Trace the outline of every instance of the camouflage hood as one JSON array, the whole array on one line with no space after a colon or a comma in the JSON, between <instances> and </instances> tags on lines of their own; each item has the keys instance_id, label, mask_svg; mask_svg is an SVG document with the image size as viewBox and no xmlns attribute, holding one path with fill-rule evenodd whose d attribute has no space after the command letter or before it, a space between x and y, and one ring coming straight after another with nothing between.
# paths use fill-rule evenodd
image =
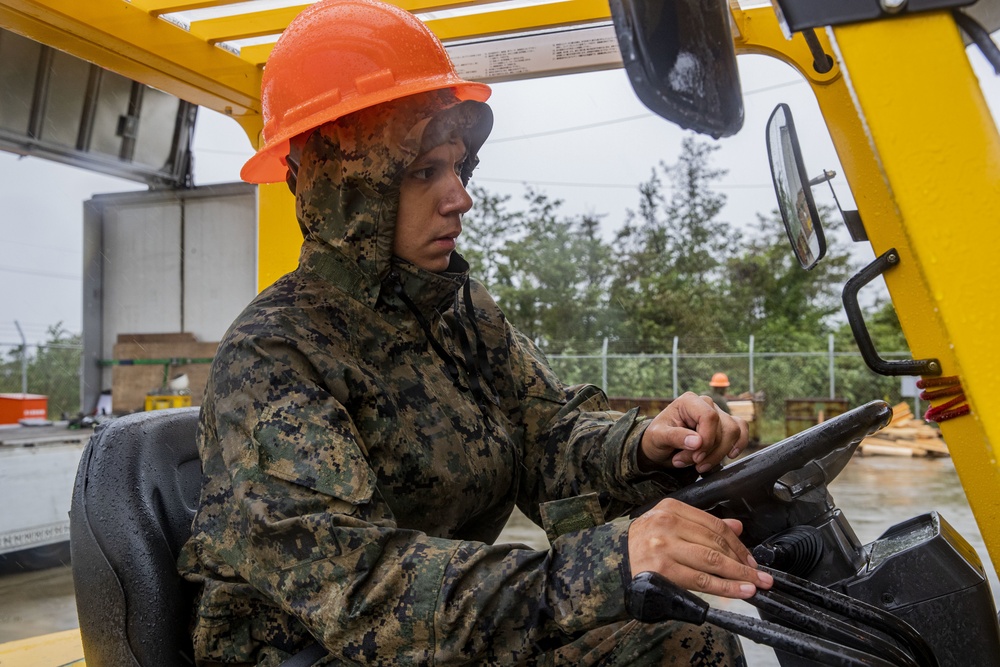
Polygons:
<instances>
[{"instance_id":1,"label":"camouflage hood","mask_svg":"<svg viewBox=\"0 0 1000 667\"><path fill-rule=\"evenodd\" d=\"M296 197L296 214L305 239L304 252L308 252L312 242L332 248L357 265L368 285L379 284L389 271L402 176L406 168L421 153L457 136L464 139L469 154L461 177L466 184L478 161L477 153L492 128L492 112L486 104L472 101L459 102L450 90L438 90L402 98L351 114L317 128L298 152L294 147L289 158L289 185Z\"/></svg>"}]
</instances>

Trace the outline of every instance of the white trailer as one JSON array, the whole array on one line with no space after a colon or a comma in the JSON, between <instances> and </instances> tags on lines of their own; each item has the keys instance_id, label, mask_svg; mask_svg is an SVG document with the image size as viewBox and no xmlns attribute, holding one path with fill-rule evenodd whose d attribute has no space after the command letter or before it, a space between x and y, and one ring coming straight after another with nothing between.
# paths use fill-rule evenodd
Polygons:
<instances>
[{"instance_id":1,"label":"white trailer","mask_svg":"<svg viewBox=\"0 0 1000 667\"><path fill-rule=\"evenodd\" d=\"M69 514L74 479L83 448L91 434L90 430L73 430L59 424L39 427L11 426L0 427L0 561L4 570L27 568L31 569L68 562Z\"/></svg>"},{"instance_id":2,"label":"white trailer","mask_svg":"<svg viewBox=\"0 0 1000 667\"><path fill-rule=\"evenodd\" d=\"M104 362L111 359L114 344L119 333L191 333L200 341L219 341L230 323L256 293L256 187L241 183L187 189L98 195L84 204L84 321L81 390L83 412L93 412L103 391L111 389L111 369ZM36 568L68 562L69 512L75 474L91 429L71 430L64 423L47 426L0 426L0 569Z\"/></svg>"}]
</instances>

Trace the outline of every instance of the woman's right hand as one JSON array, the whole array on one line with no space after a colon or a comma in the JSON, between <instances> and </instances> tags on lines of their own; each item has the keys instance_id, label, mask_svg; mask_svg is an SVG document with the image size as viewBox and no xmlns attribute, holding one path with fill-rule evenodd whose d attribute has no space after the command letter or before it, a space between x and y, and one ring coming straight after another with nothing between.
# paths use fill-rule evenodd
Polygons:
<instances>
[{"instance_id":1,"label":"woman's right hand","mask_svg":"<svg viewBox=\"0 0 1000 667\"><path fill-rule=\"evenodd\" d=\"M647 571L656 572L685 589L730 598L745 599L755 595L757 588L769 589L774 582L770 575L756 569L756 563L749 551L740 541L738 536L742 531L742 523L734 519L720 519L694 507L673 499L665 499L633 521L628 531L628 554L632 575Z\"/></svg>"}]
</instances>

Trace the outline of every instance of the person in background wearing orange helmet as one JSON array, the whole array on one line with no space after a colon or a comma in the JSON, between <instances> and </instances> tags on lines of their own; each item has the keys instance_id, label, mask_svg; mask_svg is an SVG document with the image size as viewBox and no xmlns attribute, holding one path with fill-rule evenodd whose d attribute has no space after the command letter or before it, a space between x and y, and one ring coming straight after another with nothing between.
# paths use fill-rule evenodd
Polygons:
<instances>
[{"instance_id":1,"label":"person in background wearing orange helmet","mask_svg":"<svg viewBox=\"0 0 1000 667\"><path fill-rule=\"evenodd\" d=\"M263 75L264 143L241 173L250 182L286 181L294 194L303 241L298 268L262 291L235 321L216 352L197 438L204 474L200 505L178 569L199 588L191 625L198 663L277 666L290 657L320 665L526 664L569 665L744 664L738 640L718 628L669 622L645 625L629 619L624 598L633 572L654 571L689 589L743 599L772 584L739 541L740 526L675 501L663 501L634 521L617 519L631 508L655 500L746 448L747 426L689 392L652 420L610 411L604 393L593 385L566 386L554 375L533 343L512 327L456 250L463 215L473 204L465 188L492 123L487 86L459 79L438 39L412 14L374 0L327 0L311 5L289 26L275 47ZM551 548L539 551L515 544L493 544L516 505L548 532Z\"/></svg>"},{"instance_id":2,"label":"person in background wearing orange helmet","mask_svg":"<svg viewBox=\"0 0 1000 667\"><path fill-rule=\"evenodd\" d=\"M711 390L710 396L713 402L722 410L726 413L730 415L730 410L725 396L726 390L730 385L728 377L725 373L717 372L712 377L709 383Z\"/></svg>"}]
</instances>

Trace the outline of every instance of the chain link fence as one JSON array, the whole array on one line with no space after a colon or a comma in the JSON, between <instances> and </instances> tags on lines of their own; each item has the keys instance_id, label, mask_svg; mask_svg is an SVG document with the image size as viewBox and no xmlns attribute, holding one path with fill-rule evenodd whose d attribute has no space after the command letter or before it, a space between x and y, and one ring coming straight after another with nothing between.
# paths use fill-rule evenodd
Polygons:
<instances>
[{"instance_id":1,"label":"chain link fence","mask_svg":"<svg viewBox=\"0 0 1000 667\"><path fill-rule=\"evenodd\" d=\"M757 402L758 429L762 441L768 444L784 437L790 403L812 402L821 406L824 401L845 401L850 408L879 398L893 404L903 401L901 378L880 376L870 370L857 351L835 351L831 341L817 341L817 350L802 352L754 352L752 338L747 353L700 353L684 351L683 341L676 340L672 352L659 354L608 353L606 342L599 351L588 354L559 354L547 355L552 368L563 381L570 384L591 383L603 387L610 397L670 399L687 391L710 393L709 380L715 372L724 372L730 380L727 397L753 398ZM887 358L907 358L908 352L880 353Z\"/></svg>"},{"instance_id":2,"label":"chain link fence","mask_svg":"<svg viewBox=\"0 0 1000 667\"><path fill-rule=\"evenodd\" d=\"M608 352L606 343L591 353L548 355L549 362L559 377L568 384L591 383L604 387L608 395L616 397L669 399L687 391L709 393L708 381L715 372L725 372L730 379L728 395L750 397L756 399L761 440L774 441L785 435L786 401L833 399L843 400L852 407L878 398L894 404L903 400L900 379L880 376L870 371L857 351L837 351L817 340L817 350L808 352L699 353L686 350L682 341L675 341L675 348L669 352L654 354ZM0 393L27 393L47 395L49 419L76 415L80 410L80 375L82 346L73 344L28 345L26 358L20 344L0 343ZM909 357L907 352L883 353L883 357Z\"/></svg>"}]
</instances>

